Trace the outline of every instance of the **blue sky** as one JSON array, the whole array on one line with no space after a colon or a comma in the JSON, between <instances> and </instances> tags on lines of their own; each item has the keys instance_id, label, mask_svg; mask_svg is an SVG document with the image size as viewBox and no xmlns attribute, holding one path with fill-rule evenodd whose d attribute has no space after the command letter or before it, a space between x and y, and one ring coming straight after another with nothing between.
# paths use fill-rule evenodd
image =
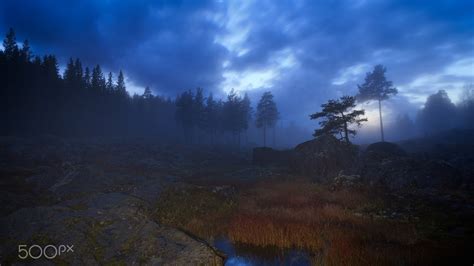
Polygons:
<instances>
[{"instance_id":1,"label":"blue sky","mask_svg":"<svg viewBox=\"0 0 474 266\"><path fill-rule=\"evenodd\" d=\"M123 68L130 92L141 92L144 86L149 86L158 94L174 97L180 91L200 87L220 95L234 88L241 92L248 92L255 101L263 91L272 90L282 115L283 123L293 121L308 125L315 123L308 120L308 115L318 110L320 104L331 98L356 92L357 84L362 82L366 72L376 64L384 64L388 70L387 76L399 90L399 94L384 105L388 120L399 113L414 114L429 94L444 88L455 102L463 86L474 81L474 0L440 1L383 1L379 0L277 1L265 0L243 1L121 1L105 0L64 1L50 0L24 1L5 0L0 2L0 30L5 33L10 26L16 30L18 41L28 38L36 54L52 53L58 56L63 65L69 57L80 57L85 65L101 64L105 70L115 72ZM371 105L367 105L370 124L378 124Z\"/></svg>"}]
</instances>

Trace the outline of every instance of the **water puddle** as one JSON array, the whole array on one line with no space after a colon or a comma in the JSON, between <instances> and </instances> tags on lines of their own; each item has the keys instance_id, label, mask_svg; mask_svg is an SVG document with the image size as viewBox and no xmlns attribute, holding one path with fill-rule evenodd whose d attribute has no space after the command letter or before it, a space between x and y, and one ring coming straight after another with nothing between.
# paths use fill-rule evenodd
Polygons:
<instances>
[{"instance_id":1,"label":"water puddle","mask_svg":"<svg viewBox=\"0 0 474 266\"><path fill-rule=\"evenodd\" d=\"M227 255L227 259L225 263L226 266L236 266L259 265L280 265L303 266L311 265L311 257L309 253L298 250L283 250L276 248L263 248L245 245L234 245L229 239L221 236L214 241L214 246L221 251L222 251Z\"/></svg>"}]
</instances>

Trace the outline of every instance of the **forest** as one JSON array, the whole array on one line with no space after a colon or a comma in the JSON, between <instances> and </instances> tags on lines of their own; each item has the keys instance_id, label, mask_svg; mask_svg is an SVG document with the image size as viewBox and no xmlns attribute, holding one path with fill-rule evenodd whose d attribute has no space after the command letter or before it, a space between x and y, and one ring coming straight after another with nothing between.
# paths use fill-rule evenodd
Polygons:
<instances>
[{"instance_id":1,"label":"forest","mask_svg":"<svg viewBox=\"0 0 474 266\"><path fill-rule=\"evenodd\" d=\"M216 99L211 92L206 96L202 88L184 90L173 98L154 95L149 87L145 87L142 95L130 95L126 88L124 74L121 70L115 79L113 73L104 74L99 64L91 68L83 66L80 59L71 59L67 62L64 72L60 74L59 63L54 55L35 56L30 47L27 39L18 45L13 29L9 30L3 41L4 50L0 51L1 114L2 118L1 134L22 136L49 135L76 137L151 137L164 141L200 144L221 144L235 146L240 144L242 136L252 125L263 130L274 128L280 116L271 92L264 93L257 106L253 107L249 97L246 93L242 96L234 90L230 91L225 99ZM386 127L401 139L406 138L433 134L455 128L474 128L474 87L470 84L465 84L460 102L453 103L445 91L441 90L429 96L421 109L413 119L401 111L394 122ZM266 143L267 132L263 132L263 138ZM385 68L381 75L385 78Z\"/></svg>"},{"instance_id":2,"label":"forest","mask_svg":"<svg viewBox=\"0 0 474 266\"><path fill-rule=\"evenodd\" d=\"M235 145L240 143L241 133L247 130L252 120L253 109L246 93L242 98L232 89L225 99L214 99L212 92L206 97L202 88L183 91L173 99L154 95L149 87L145 87L142 95L131 95L127 92L123 72L119 72L116 80L110 71L106 76L98 64L92 68L82 66L80 59L69 59L63 74L59 70L59 63L54 55L34 56L26 39L20 48L16 41L14 30L10 29L3 42L4 50L0 51L0 81L2 85L1 95L2 123L1 134L22 136L51 135L75 137L151 137L162 140L192 143L208 144L227 141L225 144ZM262 97L256 118L258 127L273 127L278 115L271 93L267 92Z\"/></svg>"}]
</instances>

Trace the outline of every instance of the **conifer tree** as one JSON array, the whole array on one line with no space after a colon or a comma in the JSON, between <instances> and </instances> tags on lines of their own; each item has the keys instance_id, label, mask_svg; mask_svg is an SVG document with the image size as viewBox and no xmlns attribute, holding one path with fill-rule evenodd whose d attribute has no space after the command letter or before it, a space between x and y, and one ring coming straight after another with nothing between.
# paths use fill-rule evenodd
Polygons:
<instances>
[{"instance_id":1,"label":"conifer tree","mask_svg":"<svg viewBox=\"0 0 474 266\"><path fill-rule=\"evenodd\" d=\"M106 84L106 91L110 93L113 92L114 88L113 80L113 76L112 72L109 72Z\"/></svg>"},{"instance_id":2,"label":"conifer tree","mask_svg":"<svg viewBox=\"0 0 474 266\"><path fill-rule=\"evenodd\" d=\"M93 69L92 71L91 86L95 92L101 92L105 91L105 79L102 72L100 65L96 65Z\"/></svg>"},{"instance_id":3,"label":"conifer tree","mask_svg":"<svg viewBox=\"0 0 474 266\"><path fill-rule=\"evenodd\" d=\"M382 116L382 107L381 102L388 99L391 96L397 94L398 90L394 87L392 82L387 80L385 76L386 68L382 65L376 65L373 70L373 71L366 74L365 80L362 85L358 85L359 93L357 96L357 100L363 102L374 100L378 101L379 114L380 124L381 140L385 142L384 134Z\"/></svg>"},{"instance_id":4,"label":"conifer tree","mask_svg":"<svg viewBox=\"0 0 474 266\"><path fill-rule=\"evenodd\" d=\"M256 124L257 128L263 128L263 134L264 146L266 146L266 132L267 128L275 127L277 121L279 117L279 113L276 106L275 102L273 100L273 96L271 92L265 92L262 96L257 106L256 120Z\"/></svg>"},{"instance_id":5,"label":"conifer tree","mask_svg":"<svg viewBox=\"0 0 474 266\"><path fill-rule=\"evenodd\" d=\"M11 27L5 38L3 42L4 51L4 55L9 59L17 58L18 56L19 51L18 46L16 42L16 39L14 30Z\"/></svg>"},{"instance_id":6,"label":"conifer tree","mask_svg":"<svg viewBox=\"0 0 474 266\"><path fill-rule=\"evenodd\" d=\"M149 86L146 86L142 95L142 98L147 99L152 99L153 97L153 95L151 89L150 90Z\"/></svg>"},{"instance_id":7,"label":"conifer tree","mask_svg":"<svg viewBox=\"0 0 474 266\"><path fill-rule=\"evenodd\" d=\"M126 89L124 78L124 76L122 70L120 70L117 81L117 84L115 88L116 90L120 96L128 96Z\"/></svg>"},{"instance_id":8,"label":"conifer tree","mask_svg":"<svg viewBox=\"0 0 474 266\"><path fill-rule=\"evenodd\" d=\"M29 41L27 40L26 39L23 43L21 50L19 52L22 62L26 63L31 61L32 58L32 54L30 50Z\"/></svg>"},{"instance_id":9,"label":"conifer tree","mask_svg":"<svg viewBox=\"0 0 474 266\"><path fill-rule=\"evenodd\" d=\"M319 122L321 128L316 130L313 136L318 137L329 134L334 135L339 135L341 140L344 140L348 143L350 143L349 136L356 134L356 130L348 127L352 124L360 125L368 119L364 118L358 118L366 113L364 110L352 110L356 105L355 103L356 99L352 96L344 96L337 100L330 100L326 103L321 105L323 111L310 115L310 119L317 119L321 118L325 119Z\"/></svg>"}]
</instances>

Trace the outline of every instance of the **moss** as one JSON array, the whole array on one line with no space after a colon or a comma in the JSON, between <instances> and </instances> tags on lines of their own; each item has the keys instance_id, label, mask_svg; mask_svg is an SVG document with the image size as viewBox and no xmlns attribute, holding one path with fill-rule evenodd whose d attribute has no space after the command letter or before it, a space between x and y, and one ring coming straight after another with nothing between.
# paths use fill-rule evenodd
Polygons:
<instances>
[{"instance_id":1,"label":"moss","mask_svg":"<svg viewBox=\"0 0 474 266\"><path fill-rule=\"evenodd\" d=\"M87 210L88 209L87 205L86 205L83 203L78 203L73 205L67 206L71 209L77 211Z\"/></svg>"},{"instance_id":2,"label":"moss","mask_svg":"<svg viewBox=\"0 0 474 266\"><path fill-rule=\"evenodd\" d=\"M39 234L34 234L31 238L31 243L33 243L37 245L44 246L55 243L51 238L44 234L38 233Z\"/></svg>"},{"instance_id":3,"label":"moss","mask_svg":"<svg viewBox=\"0 0 474 266\"><path fill-rule=\"evenodd\" d=\"M155 206L155 210L153 216L159 223L183 229L193 234L205 239L225 233L227 224L237 205L235 199L231 197L225 197L206 188L194 187L189 187L185 189L173 188L166 189Z\"/></svg>"},{"instance_id":4,"label":"moss","mask_svg":"<svg viewBox=\"0 0 474 266\"><path fill-rule=\"evenodd\" d=\"M118 259L112 258L114 259L109 260L102 264L105 266L125 266L127 265L126 262L122 261Z\"/></svg>"},{"instance_id":5,"label":"moss","mask_svg":"<svg viewBox=\"0 0 474 266\"><path fill-rule=\"evenodd\" d=\"M63 224L69 229L73 229L76 228L77 224L84 220L78 217L69 217L63 220Z\"/></svg>"},{"instance_id":6,"label":"moss","mask_svg":"<svg viewBox=\"0 0 474 266\"><path fill-rule=\"evenodd\" d=\"M90 229L87 233L86 235L86 239L88 246L92 248L92 254L94 258L97 262L102 263L104 262L104 256L105 252L104 247L101 246L97 240L98 236L102 233L104 228L114 223L112 222L114 221L93 221L90 225Z\"/></svg>"}]
</instances>

